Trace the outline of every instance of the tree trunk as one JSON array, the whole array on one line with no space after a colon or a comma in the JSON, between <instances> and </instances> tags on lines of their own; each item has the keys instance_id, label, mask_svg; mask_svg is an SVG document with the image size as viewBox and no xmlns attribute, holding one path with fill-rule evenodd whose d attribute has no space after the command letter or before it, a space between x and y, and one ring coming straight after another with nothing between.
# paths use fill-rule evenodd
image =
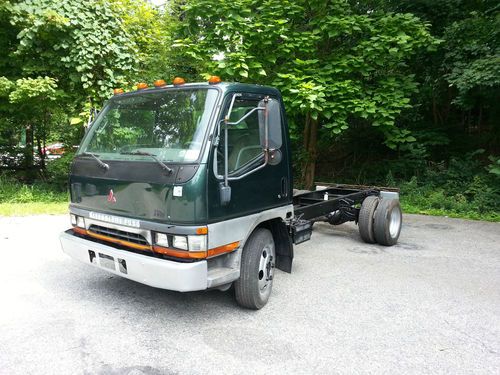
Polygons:
<instances>
[{"instance_id":1,"label":"tree trunk","mask_svg":"<svg viewBox=\"0 0 500 375\"><path fill-rule=\"evenodd\" d=\"M42 140L41 140L39 135L38 134L36 138L37 144L37 152L40 158L40 166L42 170L45 169L45 156L43 152L42 145Z\"/></svg>"},{"instance_id":2,"label":"tree trunk","mask_svg":"<svg viewBox=\"0 0 500 375\"><path fill-rule=\"evenodd\" d=\"M310 112L306 116L306 125L304 129L304 146L306 155L306 159L303 168L303 180L304 188L309 190L313 188L314 181L315 177L315 172L317 153L317 142L318 120L311 117Z\"/></svg>"},{"instance_id":3,"label":"tree trunk","mask_svg":"<svg viewBox=\"0 0 500 375\"><path fill-rule=\"evenodd\" d=\"M25 162L25 167L28 171L32 168L33 164L33 129L32 125L27 125L26 128L26 137L24 153L25 157L24 164Z\"/></svg>"}]
</instances>

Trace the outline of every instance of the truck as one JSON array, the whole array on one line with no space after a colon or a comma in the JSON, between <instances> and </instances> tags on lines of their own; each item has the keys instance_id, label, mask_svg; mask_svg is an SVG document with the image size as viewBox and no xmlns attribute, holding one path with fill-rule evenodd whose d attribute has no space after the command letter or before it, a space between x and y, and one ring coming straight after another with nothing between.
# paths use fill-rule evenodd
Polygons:
<instances>
[{"instance_id":1,"label":"truck","mask_svg":"<svg viewBox=\"0 0 500 375\"><path fill-rule=\"evenodd\" d=\"M397 191L365 186L330 185L314 191L293 190L291 145L285 108L279 89L260 85L225 82L213 75L207 82L189 83L177 76L171 85L160 79L150 87L145 83L138 84L137 89L129 92L117 89L86 131L72 163L69 179L71 228L60 234L60 241L64 252L74 259L149 286L182 292L216 289L226 291L232 287L237 303L244 308L260 309L267 303L271 293L276 269L291 273L295 245L310 240L314 223L320 221L336 225L351 221L358 223L361 240L390 247L398 241L402 224L402 214Z\"/></svg>"}]
</instances>

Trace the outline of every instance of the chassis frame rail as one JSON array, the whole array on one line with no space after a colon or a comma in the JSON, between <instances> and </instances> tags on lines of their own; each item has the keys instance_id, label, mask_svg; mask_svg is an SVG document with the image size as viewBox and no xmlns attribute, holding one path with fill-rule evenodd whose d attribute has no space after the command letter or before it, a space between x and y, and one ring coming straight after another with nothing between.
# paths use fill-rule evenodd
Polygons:
<instances>
[{"instance_id":1,"label":"chassis frame rail","mask_svg":"<svg viewBox=\"0 0 500 375\"><path fill-rule=\"evenodd\" d=\"M342 222L349 221L357 221L359 209L354 206L362 203L365 198L371 195L380 195L380 190L372 188L363 189L335 187L298 194L293 197L294 213L296 218L302 220L310 220L314 221L323 219L334 212L340 212L341 218L338 220Z\"/></svg>"}]
</instances>

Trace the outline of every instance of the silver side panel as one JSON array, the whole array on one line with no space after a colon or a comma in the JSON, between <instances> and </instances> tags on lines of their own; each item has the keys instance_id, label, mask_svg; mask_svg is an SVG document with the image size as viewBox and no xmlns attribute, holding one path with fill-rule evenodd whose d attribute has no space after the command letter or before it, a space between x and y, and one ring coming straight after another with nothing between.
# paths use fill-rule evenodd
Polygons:
<instances>
[{"instance_id":1,"label":"silver side panel","mask_svg":"<svg viewBox=\"0 0 500 375\"><path fill-rule=\"evenodd\" d=\"M380 191L380 197L383 199L395 199L399 200L399 194L398 192L386 191Z\"/></svg>"},{"instance_id":2,"label":"silver side panel","mask_svg":"<svg viewBox=\"0 0 500 375\"><path fill-rule=\"evenodd\" d=\"M288 213L293 214L293 205L285 206L271 209L259 213L237 218L223 221L208 225L208 248L214 248L238 241L240 242L240 247L242 247L253 230L261 223L270 219L279 218L286 219Z\"/></svg>"}]
</instances>

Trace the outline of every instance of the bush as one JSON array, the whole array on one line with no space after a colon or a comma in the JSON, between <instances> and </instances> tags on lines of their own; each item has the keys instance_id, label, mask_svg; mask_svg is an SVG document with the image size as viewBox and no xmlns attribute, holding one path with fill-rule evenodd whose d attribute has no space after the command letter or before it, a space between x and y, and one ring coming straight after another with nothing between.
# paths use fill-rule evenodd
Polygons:
<instances>
[{"instance_id":1,"label":"bush","mask_svg":"<svg viewBox=\"0 0 500 375\"><path fill-rule=\"evenodd\" d=\"M67 192L62 192L55 189L53 185L41 182L31 185L25 184L8 177L0 175L0 203L25 203L40 202L47 203L68 201L68 196Z\"/></svg>"},{"instance_id":2,"label":"bush","mask_svg":"<svg viewBox=\"0 0 500 375\"><path fill-rule=\"evenodd\" d=\"M70 170L71 164L75 154L73 153L65 153L61 158L53 160L47 163L46 170L46 175L49 179L52 184L58 189L62 191L67 190L68 186L68 181Z\"/></svg>"}]
</instances>

